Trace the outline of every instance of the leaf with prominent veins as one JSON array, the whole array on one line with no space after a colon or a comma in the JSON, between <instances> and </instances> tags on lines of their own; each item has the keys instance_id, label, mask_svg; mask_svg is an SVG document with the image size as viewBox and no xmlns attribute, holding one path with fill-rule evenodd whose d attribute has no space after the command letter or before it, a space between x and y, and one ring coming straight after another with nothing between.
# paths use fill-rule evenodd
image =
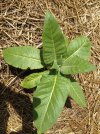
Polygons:
<instances>
[{"instance_id":1,"label":"leaf with prominent veins","mask_svg":"<svg viewBox=\"0 0 100 134\"><path fill-rule=\"evenodd\" d=\"M69 44L67 48L67 55L68 57L77 56L81 58L81 59L88 60L90 58L91 52L90 54L91 43L87 37L83 36L80 36L72 40ZM67 58L66 59L64 62L66 62Z\"/></svg>"},{"instance_id":2,"label":"leaf with prominent veins","mask_svg":"<svg viewBox=\"0 0 100 134\"><path fill-rule=\"evenodd\" d=\"M88 72L96 69L96 67L87 61L82 59L77 56L72 57L68 58L65 62L64 61L61 67L61 69L60 69L63 74L74 74Z\"/></svg>"},{"instance_id":3,"label":"leaf with prominent veins","mask_svg":"<svg viewBox=\"0 0 100 134\"><path fill-rule=\"evenodd\" d=\"M67 54L67 38L65 41L65 37L64 37L60 28L58 24L53 15L49 12L47 12L45 17L44 26L42 40L43 38L43 57L45 64L50 64L54 62L56 60L58 64L59 62L59 58L60 60L62 54L62 58L65 58Z\"/></svg>"},{"instance_id":4,"label":"leaf with prominent veins","mask_svg":"<svg viewBox=\"0 0 100 134\"><path fill-rule=\"evenodd\" d=\"M34 109L37 113L38 117L35 121L35 125L39 132L43 133L47 131L50 127L51 128L54 123L55 123L63 108L68 95L68 91L66 85L66 78L60 75L50 75L46 76L42 78L40 83L37 88L36 93L35 91L34 97L40 99L41 101L40 105L38 106ZM35 102L33 102L33 107L35 103L36 106L36 102ZM33 114L34 116L34 113Z\"/></svg>"},{"instance_id":5,"label":"leaf with prominent veins","mask_svg":"<svg viewBox=\"0 0 100 134\"><path fill-rule=\"evenodd\" d=\"M38 69L43 68L43 65L41 63L40 54L40 50L36 48L29 46L21 46L19 47L12 47L8 48L3 51L4 58L7 63L15 67L23 69L28 69L26 68L34 69Z\"/></svg>"}]
</instances>

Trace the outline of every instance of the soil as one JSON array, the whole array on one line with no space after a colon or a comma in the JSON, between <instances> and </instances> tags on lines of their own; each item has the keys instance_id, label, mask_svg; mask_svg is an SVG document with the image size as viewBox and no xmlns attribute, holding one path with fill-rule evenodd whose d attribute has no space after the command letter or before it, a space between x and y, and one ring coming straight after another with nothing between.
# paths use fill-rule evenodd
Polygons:
<instances>
[{"instance_id":1,"label":"soil","mask_svg":"<svg viewBox=\"0 0 100 134\"><path fill-rule=\"evenodd\" d=\"M84 35L88 37L92 42L91 53L91 57L90 62L97 66L96 72L95 71L74 76L83 88L88 104L87 108L82 108L77 105L72 99L68 99L62 113L58 119L55 125L49 130L48 130L47 134L100 134L100 0L43 0L0 0L0 134L30 134L34 133L35 134L36 130L34 126L32 115L32 95L33 95L32 91L28 91L21 88L20 83L23 78L27 75L31 73L31 71L23 71L19 69L16 69L10 66L4 61L2 51L4 49L11 46L23 46L27 45L31 46L40 47L42 44L41 36L42 34L43 26L45 11L50 10L56 17L65 35L70 39L72 39L79 35Z\"/></svg>"}]
</instances>

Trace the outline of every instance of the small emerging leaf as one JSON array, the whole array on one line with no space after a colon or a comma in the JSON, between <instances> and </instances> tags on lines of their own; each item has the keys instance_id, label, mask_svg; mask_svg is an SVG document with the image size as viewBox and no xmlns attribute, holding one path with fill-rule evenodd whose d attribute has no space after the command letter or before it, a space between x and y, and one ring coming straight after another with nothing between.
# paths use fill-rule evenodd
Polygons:
<instances>
[{"instance_id":1,"label":"small emerging leaf","mask_svg":"<svg viewBox=\"0 0 100 134\"><path fill-rule=\"evenodd\" d=\"M30 46L23 46L19 47L12 47L8 48L3 51L4 58L7 63L15 67L23 69L28 69L26 68L34 69L38 69L43 68L43 65L41 63L40 54L40 50L36 48L34 48Z\"/></svg>"},{"instance_id":2,"label":"small emerging leaf","mask_svg":"<svg viewBox=\"0 0 100 134\"><path fill-rule=\"evenodd\" d=\"M87 61L82 59L77 56L72 56L74 57L67 58L66 61L65 60L61 67L61 72L64 74L74 74L88 72L96 69L96 67Z\"/></svg>"},{"instance_id":3,"label":"small emerging leaf","mask_svg":"<svg viewBox=\"0 0 100 134\"><path fill-rule=\"evenodd\" d=\"M35 125L38 130L38 131L40 134L45 132L50 128L51 128L56 121L62 110L64 106L66 100L68 96L68 90L66 86L66 78L62 77L64 76L58 75L49 75L47 76L46 76L42 78L40 83L37 87L37 90L35 92L34 97L40 100L41 101L40 105L34 108L35 112L37 113L38 117L34 122L35 122ZM34 101L36 102L33 101L33 107L35 104L36 106L38 102ZM33 112L33 116L35 115Z\"/></svg>"},{"instance_id":4,"label":"small emerging leaf","mask_svg":"<svg viewBox=\"0 0 100 134\"><path fill-rule=\"evenodd\" d=\"M67 84L66 82L67 86L67 87L69 91L69 96L75 100L78 105L82 107L86 107L86 102L83 91L79 84L76 82L71 82L68 78Z\"/></svg>"},{"instance_id":5,"label":"small emerging leaf","mask_svg":"<svg viewBox=\"0 0 100 134\"><path fill-rule=\"evenodd\" d=\"M21 83L21 86L24 88L28 89L36 87L40 82L41 79L43 75L46 75L50 72L48 71L43 71L45 72L35 73L31 74L24 79Z\"/></svg>"},{"instance_id":6,"label":"small emerging leaf","mask_svg":"<svg viewBox=\"0 0 100 134\"><path fill-rule=\"evenodd\" d=\"M51 68L49 69L54 69L59 70L59 66L55 60Z\"/></svg>"}]
</instances>

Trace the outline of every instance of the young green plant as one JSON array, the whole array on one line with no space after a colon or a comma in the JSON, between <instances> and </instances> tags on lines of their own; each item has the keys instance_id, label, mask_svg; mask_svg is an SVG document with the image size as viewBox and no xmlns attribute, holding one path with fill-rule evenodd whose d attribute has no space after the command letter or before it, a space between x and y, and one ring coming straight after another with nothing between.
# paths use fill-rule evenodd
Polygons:
<instances>
[{"instance_id":1,"label":"young green plant","mask_svg":"<svg viewBox=\"0 0 100 134\"><path fill-rule=\"evenodd\" d=\"M41 50L30 46L11 47L4 50L3 53L5 61L10 65L11 65L18 68L25 69L38 69L38 73L33 73L28 76L22 81L21 86L24 88L28 88L26 89L37 87L36 90L33 95L33 109L34 124L37 129L37 133L40 134L44 133L53 126L53 125L56 121L64 107L67 97L69 96L76 101L77 104L82 107L86 107L86 102L82 89L79 84L75 80L70 77L70 74L76 74L88 72L96 69L96 67L90 63L89 64L90 52L91 44L88 38L84 36L80 36L70 41L64 36L56 20L53 15L49 12L46 12L43 31L42 39L43 43L43 47ZM45 70L42 73L41 70Z\"/></svg>"}]
</instances>

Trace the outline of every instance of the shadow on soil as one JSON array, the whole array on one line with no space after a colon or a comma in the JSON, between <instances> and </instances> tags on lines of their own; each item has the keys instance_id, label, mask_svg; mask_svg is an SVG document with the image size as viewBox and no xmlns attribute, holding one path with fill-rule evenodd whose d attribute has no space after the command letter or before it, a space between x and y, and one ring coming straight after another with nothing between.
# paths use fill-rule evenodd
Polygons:
<instances>
[{"instance_id":1,"label":"shadow on soil","mask_svg":"<svg viewBox=\"0 0 100 134\"><path fill-rule=\"evenodd\" d=\"M35 130L34 132L33 129L33 113L31 112L34 112L35 116L34 121L37 117L37 116L36 112L33 110L32 106L33 107L31 102L28 96L18 93L17 93L13 91L9 88L5 87L6 86L1 83L0 84L0 134L7 134L7 125L9 117L10 116L8 110L7 106L7 102L9 102L13 107L21 118L22 120L22 130L18 132L12 132L9 134L36 134ZM40 104L40 100L38 98L34 98L37 103L33 106L35 107Z\"/></svg>"},{"instance_id":2,"label":"shadow on soil","mask_svg":"<svg viewBox=\"0 0 100 134\"><path fill-rule=\"evenodd\" d=\"M17 93L13 91L9 88L5 87L6 86L1 83L0 84L0 134L7 134L7 125L9 117L10 116L9 113L7 106L7 102L9 102L11 104L18 114L22 119L22 130L21 130L17 132L12 132L9 134L36 134L38 133L34 130L33 129L33 122L32 124L33 120L34 120L38 117L36 112L37 111L33 110L33 106L28 96L18 93ZM34 104L34 108L38 106L40 104L40 100L38 98L34 98L33 101L35 102ZM71 108L71 106L70 99L68 98L65 105L67 108ZM33 115L33 111L34 113L34 118Z\"/></svg>"},{"instance_id":3,"label":"shadow on soil","mask_svg":"<svg viewBox=\"0 0 100 134\"><path fill-rule=\"evenodd\" d=\"M33 122L38 116L35 110L33 109L36 107L41 103L40 99L34 97L33 100L34 103L32 105L32 102L31 102L29 97L27 95L19 93L17 93L11 90L11 88L6 87L4 84L0 83L0 134L8 134L7 131L7 127L9 116L10 116L9 113L7 105L7 103L10 103L13 108L14 108L16 112L20 117L22 120L22 130L21 130L17 132L12 132L9 134L37 134L37 133L34 128L34 131L33 129ZM21 69L17 69L14 71L12 67L10 67L11 71L12 74L16 76L16 75L20 74ZM70 99L68 96L66 103L65 102L65 107L70 108L72 108L70 100ZM29 70L27 71L26 71L19 76L21 78L26 78L24 77L30 74L30 70ZM33 93L33 91L29 90L24 90L24 89L22 90L26 92L24 93Z\"/></svg>"}]
</instances>

